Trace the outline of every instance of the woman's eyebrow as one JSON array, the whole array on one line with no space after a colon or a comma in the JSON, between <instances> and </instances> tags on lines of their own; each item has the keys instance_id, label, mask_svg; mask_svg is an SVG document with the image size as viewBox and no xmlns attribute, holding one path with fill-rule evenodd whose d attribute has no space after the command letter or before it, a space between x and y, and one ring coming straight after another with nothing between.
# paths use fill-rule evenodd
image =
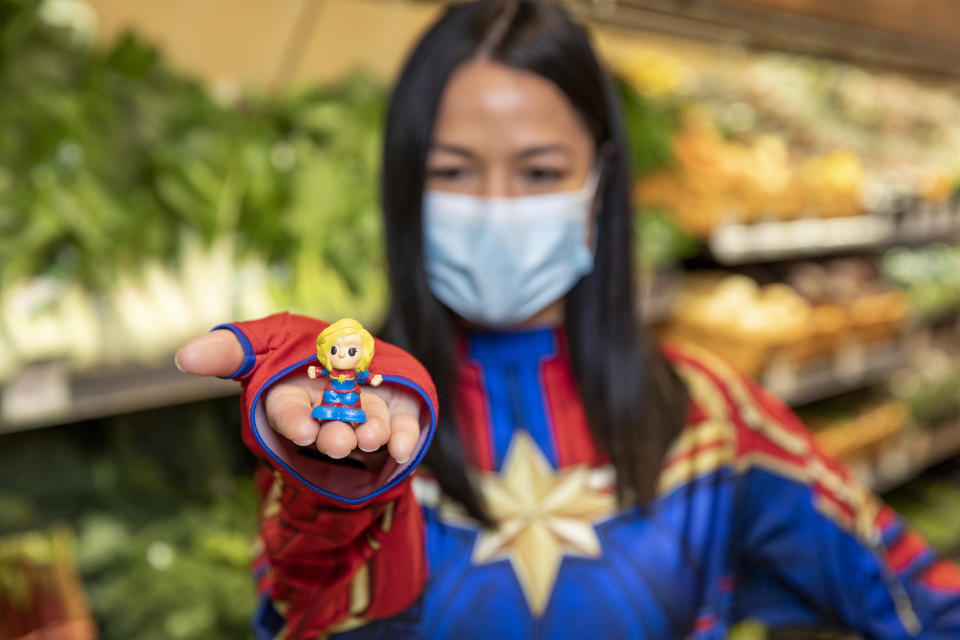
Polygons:
<instances>
[{"instance_id":1,"label":"woman's eyebrow","mask_svg":"<svg viewBox=\"0 0 960 640\"><path fill-rule=\"evenodd\" d=\"M431 151L442 151L466 157L471 159L476 157L476 154L467 148L440 142L436 142L431 145Z\"/></svg>"},{"instance_id":2,"label":"woman's eyebrow","mask_svg":"<svg viewBox=\"0 0 960 640\"><path fill-rule=\"evenodd\" d=\"M525 149L514 155L518 159L525 159L529 157L546 153L553 153L557 152L565 154L570 154L572 150L568 146L558 143L550 144L531 147Z\"/></svg>"},{"instance_id":3,"label":"woman's eyebrow","mask_svg":"<svg viewBox=\"0 0 960 640\"><path fill-rule=\"evenodd\" d=\"M572 152L569 146L559 143L553 143L526 148L514 154L516 159L525 159L537 155L548 153L560 153L569 155ZM440 151L462 156L466 158L473 159L477 157L473 151L467 148L451 144L440 142L432 143L431 151Z\"/></svg>"}]
</instances>

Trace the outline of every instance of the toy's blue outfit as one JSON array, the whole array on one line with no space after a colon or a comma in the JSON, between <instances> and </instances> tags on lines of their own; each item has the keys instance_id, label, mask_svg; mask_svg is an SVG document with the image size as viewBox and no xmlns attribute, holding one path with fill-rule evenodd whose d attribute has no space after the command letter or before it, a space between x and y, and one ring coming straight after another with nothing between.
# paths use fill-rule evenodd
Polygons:
<instances>
[{"instance_id":1,"label":"toy's blue outfit","mask_svg":"<svg viewBox=\"0 0 960 640\"><path fill-rule=\"evenodd\" d=\"M671 448L661 470L658 495L647 510L618 508L613 495L614 471L593 444L560 330L535 330L516 333L479 333L468 336L459 374L460 413L457 423L494 527L482 528L442 494L425 471L413 480L413 495L387 495L373 477L366 491L332 500L329 488L266 475L262 552L256 564L263 598L254 623L260 637L407 638L574 638L723 639L733 622L751 616L773 625L841 627L868 639L921 638L935 640L960 639L960 570L939 558L894 513L856 483L840 465L821 454L808 432L785 406L708 354L671 347L665 351L693 396L687 427ZM308 564L323 564L325 577L315 580ZM298 565L286 554L296 542Z\"/></svg>"},{"instance_id":2,"label":"toy's blue outfit","mask_svg":"<svg viewBox=\"0 0 960 640\"><path fill-rule=\"evenodd\" d=\"M314 419L326 421L336 420L353 423L361 423L366 421L365 413L360 407L360 392L358 383L368 384L372 373L368 370L358 372L337 370L329 371L325 368L321 368L320 376L330 376L327 385L323 393L321 404L313 408L311 415Z\"/></svg>"}]
</instances>

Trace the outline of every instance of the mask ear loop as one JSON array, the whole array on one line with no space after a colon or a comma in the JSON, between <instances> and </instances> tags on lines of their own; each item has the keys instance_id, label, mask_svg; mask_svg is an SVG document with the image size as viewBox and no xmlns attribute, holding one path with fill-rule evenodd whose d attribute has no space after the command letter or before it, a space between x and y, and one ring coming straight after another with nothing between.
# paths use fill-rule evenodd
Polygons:
<instances>
[{"instance_id":1,"label":"mask ear loop","mask_svg":"<svg viewBox=\"0 0 960 640\"><path fill-rule=\"evenodd\" d=\"M615 152L616 147L612 141L607 140L599 146L596 159L597 168L595 172L597 176L597 183L595 195L595 199L602 194L607 182L609 172L607 170L610 161Z\"/></svg>"},{"instance_id":2,"label":"mask ear loop","mask_svg":"<svg viewBox=\"0 0 960 640\"><path fill-rule=\"evenodd\" d=\"M589 203L589 216L594 217L591 253L595 261L599 235L599 220L603 202L603 195L607 182L609 173L607 169L611 158L615 151L615 144L611 141L607 140L599 146L596 156L596 166L592 176L594 184L593 193Z\"/></svg>"}]
</instances>

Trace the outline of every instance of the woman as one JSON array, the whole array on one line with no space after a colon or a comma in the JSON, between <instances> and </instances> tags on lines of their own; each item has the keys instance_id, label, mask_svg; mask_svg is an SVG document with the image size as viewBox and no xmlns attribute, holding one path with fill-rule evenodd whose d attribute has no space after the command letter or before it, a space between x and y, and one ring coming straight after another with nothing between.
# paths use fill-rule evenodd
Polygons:
<instances>
[{"instance_id":1,"label":"woman","mask_svg":"<svg viewBox=\"0 0 960 640\"><path fill-rule=\"evenodd\" d=\"M960 638L960 576L817 448L806 431L782 404L705 353L651 349L635 317L629 174L617 101L583 31L555 4L532 0L481 0L453 6L425 35L406 64L393 95L386 128L382 187L392 294L391 310L372 367L384 376L382 386L362 392L367 421L359 426L310 419L324 384L305 375L322 322L287 314L224 327L183 347L177 361L189 373L232 376L244 382L244 440L263 462L261 548L255 567L262 599L254 623L260 637L478 637L723 638L734 620L754 616L775 625L841 626L869 638ZM424 469L411 479L435 434Z\"/></svg>"}]
</instances>

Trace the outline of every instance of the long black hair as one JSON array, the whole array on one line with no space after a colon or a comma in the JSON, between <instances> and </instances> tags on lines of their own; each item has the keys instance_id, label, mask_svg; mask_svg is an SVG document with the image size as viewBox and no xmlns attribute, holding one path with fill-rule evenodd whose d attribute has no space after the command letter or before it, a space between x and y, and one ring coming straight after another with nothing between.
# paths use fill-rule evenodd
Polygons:
<instances>
[{"instance_id":1,"label":"long black hair","mask_svg":"<svg viewBox=\"0 0 960 640\"><path fill-rule=\"evenodd\" d=\"M682 427L687 409L687 393L652 341L647 340L639 319L632 255L633 224L628 153L615 90L594 54L587 34L559 4L544 0L476 0L451 6L422 38L406 62L393 93L386 122L383 159L382 188L391 302L383 337L407 349L425 365L437 385L440 401L440 426L426 461L446 494L461 502L474 517L488 521L467 475L462 441L454 422L456 411L456 337L452 316L428 289L423 262L421 204L436 112L449 76L462 64L480 55L513 68L533 72L555 84L565 94L586 125L604 158L594 269L569 292L565 308L565 331L580 396L591 400L584 404L594 441L609 455L617 471L617 488L621 504L644 504L654 495L659 469L666 449Z\"/></svg>"}]
</instances>

